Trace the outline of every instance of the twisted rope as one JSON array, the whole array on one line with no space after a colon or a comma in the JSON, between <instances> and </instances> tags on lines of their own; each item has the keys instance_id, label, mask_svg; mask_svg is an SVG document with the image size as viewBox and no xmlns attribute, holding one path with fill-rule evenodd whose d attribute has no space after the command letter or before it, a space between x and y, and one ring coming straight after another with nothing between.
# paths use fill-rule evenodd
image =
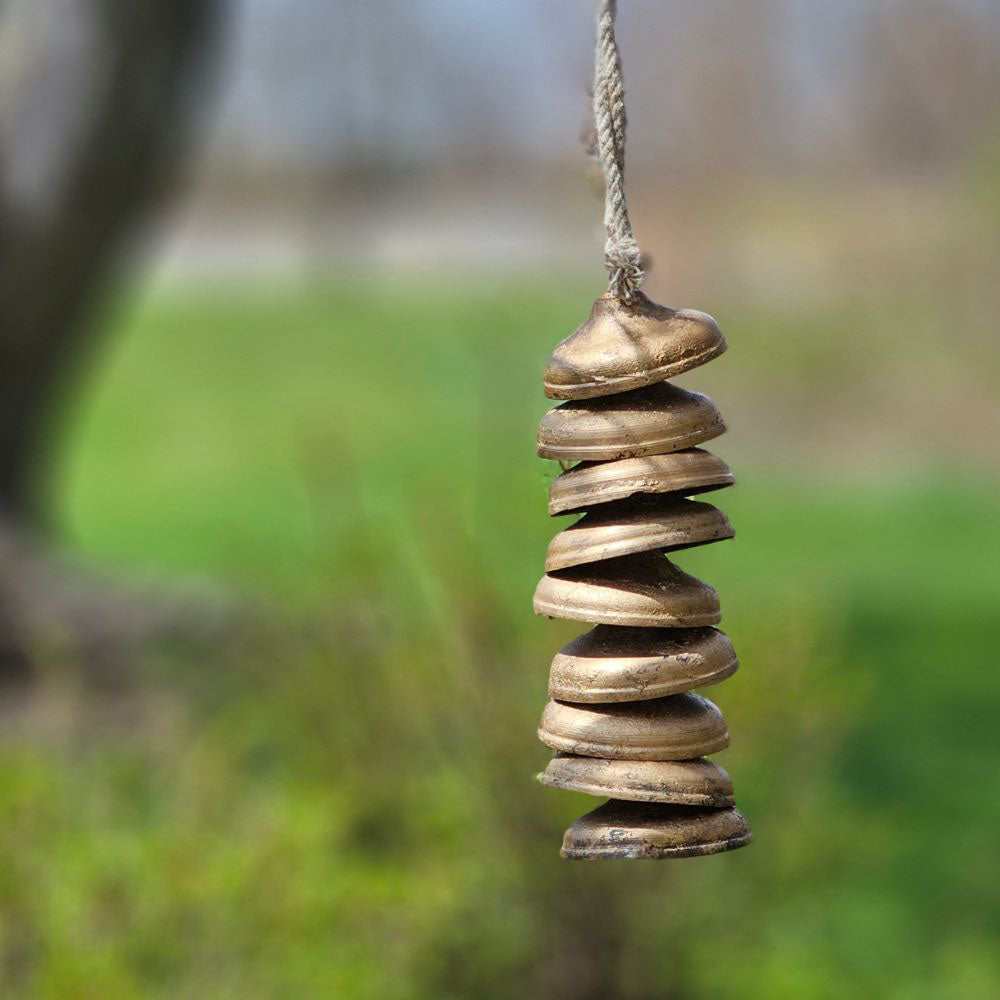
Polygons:
<instances>
[{"instance_id":1,"label":"twisted rope","mask_svg":"<svg viewBox=\"0 0 1000 1000\"><path fill-rule=\"evenodd\" d=\"M626 119L621 61L614 34L614 22L617 11L617 0L599 0L597 15L597 31L595 53L594 95L593 99L597 154L601 162L605 179L605 207L604 222L608 233L604 252L605 266L609 276L609 291L626 303L631 302L644 277L640 261L640 251L633 234L624 189L624 164Z\"/></svg>"}]
</instances>

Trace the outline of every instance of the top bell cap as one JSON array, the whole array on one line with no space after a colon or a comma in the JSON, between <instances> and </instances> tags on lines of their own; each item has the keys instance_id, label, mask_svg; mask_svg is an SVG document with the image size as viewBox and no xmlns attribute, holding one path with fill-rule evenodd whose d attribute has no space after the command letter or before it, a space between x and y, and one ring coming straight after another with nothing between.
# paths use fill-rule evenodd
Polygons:
<instances>
[{"instance_id":1,"label":"top bell cap","mask_svg":"<svg viewBox=\"0 0 1000 1000\"><path fill-rule=\"evenodd\" d=\"M655 304L638 291L630 303L624 303L608 292L595 302L589 317L573 334L558 345L550 357L544 376L544 394L553 399L584 399L622 392L672 378L711 360L726 351L726 341L713 317L696 310L675 310Z\"/></svg>"}]
</instances>

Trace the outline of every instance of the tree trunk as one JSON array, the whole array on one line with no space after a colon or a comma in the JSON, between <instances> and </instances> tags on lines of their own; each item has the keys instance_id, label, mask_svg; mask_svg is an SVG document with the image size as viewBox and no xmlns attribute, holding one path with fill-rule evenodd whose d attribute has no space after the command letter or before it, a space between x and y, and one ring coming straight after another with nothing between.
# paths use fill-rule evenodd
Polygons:
<instances>
[{"instance_id":1,"label":"tree trunk","mask_svg":"<svg viewBox=\"0 0 1000 1000\"><path fill-rule=\"evenodd\" d=\"M0 516L36 528L48 514L47 482L52 457L54 425L64 393L86 359L94 332L93 313L122 249L147 214L158 205L180 165L198 81L216 31L223 0L72 0L71 9L60 0L62 13L85 16L88 42L85 58L94 86L86 113L71 135L60 137L58 184L43 193L40 207L20 196L11 182L10 164L21 150L16 126L7 130L0 156ZM28 84L17 97L28 104L40 91ZM35 130L53 127L44 118ZM74 94L63 94L72 107Z\"/></svg>"}]
</instances>

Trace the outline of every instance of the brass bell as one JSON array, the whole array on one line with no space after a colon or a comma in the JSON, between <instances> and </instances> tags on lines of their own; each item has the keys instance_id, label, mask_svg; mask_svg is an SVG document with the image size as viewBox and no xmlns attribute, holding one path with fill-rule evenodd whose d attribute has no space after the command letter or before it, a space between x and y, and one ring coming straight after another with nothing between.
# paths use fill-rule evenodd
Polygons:
<instances>
[{"instance_id":1,"label":"brass bell","mask_svg":"<svg viewBox=\"0 0 1000 1000\"><path fill-rule=\"evenodd\" d=\"M713 588L681 570L658 552L646 552L544 575L535 590L534 609L538 615L621 626L686 628L717 624L721 617L718 596Z\"/></svg>"},{"instance_id":2,"label":"brass bell","mask_svg":"<svg viewBox=\"0 0 1000 1000\"><path fill-rule=\"evenodd\" d=\"M722 354L726 349L726 341L713 318L696 310L673 310L654 303L639 291L628 304L608 292L597 299L587 320L571 335L556 347L545 370L544 389L548 397L558 399L583 399L623 392L675 377Z\"/></svg>"},{"instance_id":3,"label":"brass bell","mask_svg":"<svg viewBox=\"0 0 1000 1000\"><path fill-rule=\"evenodd\" d=\"M750 827L734 807L730 776L703 756L728 746L727 724L717 707L690 688L724 679L739 666L728 638L712 626L720 620L719 599L713 588L680 570L662 553L733 536L726 516L712 506L685 497L732 484L732 473L719 459L695 446L723 434L725 426L715 404L703 395L678 388L666 381L722 354L728 346L715 321L705 313L658 306L639 291L645 268L632 228L624 189L625 121L621 64L614 32L616 2L598 0L593 98L595 147L605 179L605 262L610 290L594 303L589 318L554 349L543 376L546 396L569 401L550 410L538 426L537 454L576 465L552 481L548 513L584 512L581 520L552 538L533 602L536 614L596 623L596 627L561 650L551 665L548 701L538 727L539 740L558 752L538 778L544 784L611 798L603 805L575 822L563 836L564 858L662 858L712 854L749 843Z\"/></svg>"},{"instance_id":4,"label":"brass bell","mask_svg":"<svg viewBox=\"0 0 1000 1000\"><path fill-rule=\"evenodd\" d=\"M605 506L596 511L588 512L576 523L556 535L550 542L545 563L547 572L645 551L684 548L730 538L735 534L728 519L721 511L709 504L678 498L638 497Z\"/></svg>"},{"instance_id":5,"label":"brass bell","mask_svg":"<svg viewBox=\"0 0 1000 1000\"><path fill-rule=\"evenodd\" d=\"M561 853L562 857L582 859L686 857L713 854L748 845L752 838L746 819L735 808L704 809L665 804L611 800L576 821L565 834Z\"/></svg>"},{"instance_id":6,"label":"brass bell","mask_svg":"<svg viewBox=\"0 0 1000 1000\"><path fill-rule=\"evenodd\" d=\"M622 499L640 493L654 494L671 493L688 496L729 486L734 480L729 468L719 458L697 447L671 453L609 462L584 462L556 477L550 485L548 511L552 516Z\"/></svg>"},{"instance_id":7,"label":"brass bell","mask_svg":"<svg viewBox=\"0 0 1000 1000\"><path fill-rule=\"evenodd\" d=\"M724 769L704 758L679 761L655 761L611 760L557 753L538 777L539 781L546 786L622 800L669 803L702 807L725 808L733 805L733 788L731 779Z\"/></svg>"},{"instance_id":8,"label":"brass bell","mask_svg":"<svg viewBox=\"0 0 1000 1000\"><path fill-rule=\"evenodd\" d=\"M732 675L740 664L729 638L721 630L711 627L692 629L628 628L599 625L564 646L555 656L550 667L549 692L550 698L575 703L630 702L658 698L717 683Z\"/></svg>"},{"instance_id":9,"label":"brass bell","mask_svg":"<svg viewBox=\"0 0 1000 1000\"><path fill-rule=\"evenodd\" d=\"M585 402L572 401L553 408L543 418L539 426L537 449L540 457L568 461L615 460L677 451L705 442L724 433L725 425L715 404L704 394L684 390L669 383L661 383L627 393Z\"/></svg>"},{"instance_id":10,"label":"brass bell","mask_svg":"<svg viewBox=\"0 0 1000 1000\"><path fill-rule=\"evenodd\" d=\"M602 705L578 704L550 701L543 711L538 731L540 741L553 749L577 755L624 760L686 760L707 755L726 748L730 741L723 714L713 702L692 692L685 693L648 701Z\"/></svg>"}]
</instances>

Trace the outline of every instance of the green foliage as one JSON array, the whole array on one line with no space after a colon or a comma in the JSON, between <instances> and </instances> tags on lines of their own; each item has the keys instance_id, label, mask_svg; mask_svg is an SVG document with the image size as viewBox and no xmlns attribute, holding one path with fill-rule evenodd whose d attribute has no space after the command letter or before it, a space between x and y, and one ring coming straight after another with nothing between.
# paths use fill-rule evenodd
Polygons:
<instances>
[{"instance_id":1,"label":"green foliage","mask_svg":"<svg viewBox=\"0 0 1000 1000\"><path fill-rule=\"evenodd\" d=\"M5 995L40 997L678 997L689 998L990 997L1000 992L1000 875L995 727L1000 677L994 669L1000 505L987 483L927 477L831 485L718 444L741 476L740 488L716 495L738 528L735 541L681 554L681 565L717 585L744 668L711 694L728 713L734 744L722 757L758 839L747 851L678 863L566 863L556 857L562 828L595 802L533 784L547 753L533 738L551 653L579 628L532 619L529 602L552 525L543 514L547 472L532 452L534 425L547 403L533 390L548 347L579 322L587 291L557 296L508 287L456 296L397 286L391 289L262 291L148 299L126 317L121 343L71 442L65 529L80 553L111 566L224 579L262 609L239 640L207 657L136 666L136 689L108 696L49 690L4 726L0 760L0 945Z\"/></svg>"}]
</instances>

